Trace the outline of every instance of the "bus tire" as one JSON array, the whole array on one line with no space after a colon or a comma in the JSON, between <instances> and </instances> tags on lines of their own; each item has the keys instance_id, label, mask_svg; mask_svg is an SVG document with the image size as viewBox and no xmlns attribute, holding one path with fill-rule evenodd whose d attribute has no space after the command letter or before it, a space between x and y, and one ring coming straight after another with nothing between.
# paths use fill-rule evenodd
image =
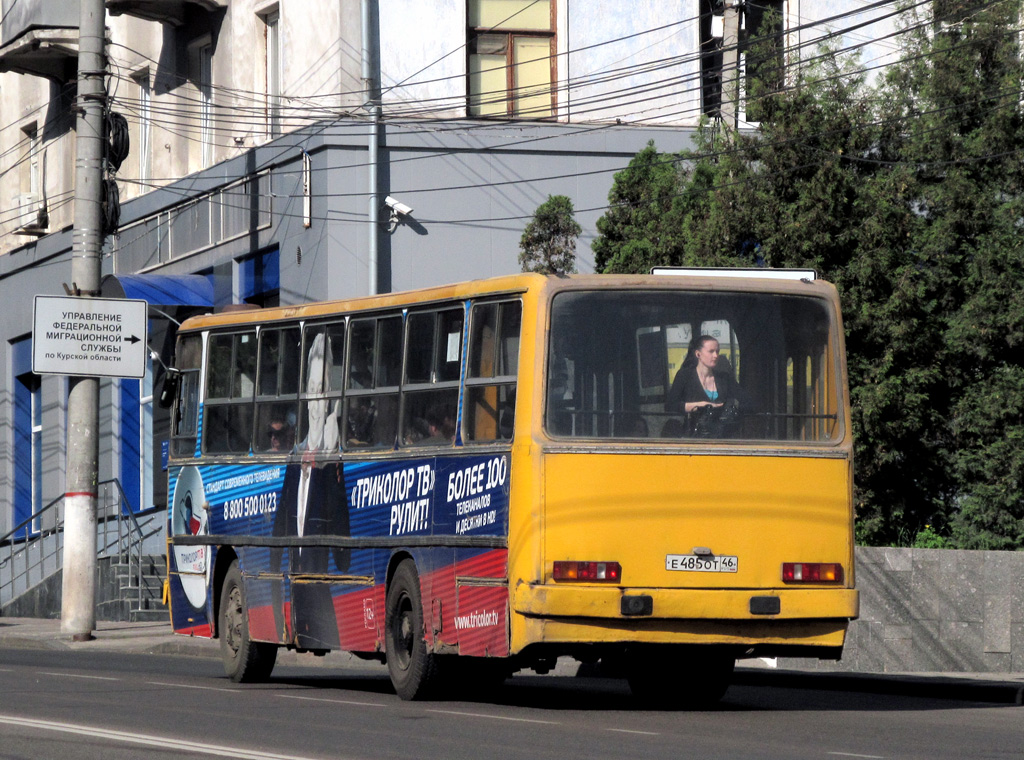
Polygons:
<instances>
[{"instance_id":1,"label":"bus tire","mask_svg":"<svg viewBox=\"0 0 1024 760\"><path fill-rule=\"evenodd\" d=\"M252 641L249 636L248 620L242 575L236 559L231 564L223 581L219 614L219 633L221 653L226 675L235 683L266 681L275 666L278 645Z\"/></svg>"},{"instance_id":2,"label":"bus tire","mask_svg":"<svg viewBox=\"0 0 1024 760\"><path fill-rule=\"evenodd\" d=\"M385 618L385 641L387 665L391 681L399 697L407 701L424 699L433 694L438 685L440 671L438 657L427 651L421 594L418 576L414 563L410 558L400 563L387 590Z\"/></svg>"},{"instance_id":3,"label":"bus tire","mask_svg":"<svg viewBox=\"0 0 1024 760\"><path fill-rule=\"evenodd\" d=\"M642 647L628 651L624 663L627 681L634 698L646 708L655 709L707 709L718 703L728 690L736 660L726 653L704 650L679 651L675 648Z\"/></svg>"}]
</instances>

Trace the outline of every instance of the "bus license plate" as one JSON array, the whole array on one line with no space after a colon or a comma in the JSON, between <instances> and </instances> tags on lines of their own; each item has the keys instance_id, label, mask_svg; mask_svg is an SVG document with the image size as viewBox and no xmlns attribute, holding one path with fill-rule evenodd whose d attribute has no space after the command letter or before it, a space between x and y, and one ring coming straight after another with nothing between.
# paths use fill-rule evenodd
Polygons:
<instances>
[{"instance_id":1,"label":"bus license plate","mask_svg":"<svg viewBox=\"0 0 1024 760\"><path fill-rule=\"evenodd\" d=\"M738 571L738 558L734 556L666 555L666 570L675 571L713 572L734 573Z\"/></svg>"}]
</instances>

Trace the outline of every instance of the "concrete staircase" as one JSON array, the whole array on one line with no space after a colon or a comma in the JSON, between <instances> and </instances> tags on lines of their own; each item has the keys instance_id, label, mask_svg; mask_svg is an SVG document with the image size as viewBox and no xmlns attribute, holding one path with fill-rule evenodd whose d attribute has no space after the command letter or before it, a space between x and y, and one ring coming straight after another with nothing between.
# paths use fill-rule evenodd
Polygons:
<instances>
[{"instance_id":1,"label":"concrete staircase","mask_svg":"<svg viewBox=\"0 0 1024 760\"><path fill-rule=\"evenodd\" d=\"M167 575L165 558L158 555L143 555L140 591L138 570L119 557L103 557L98 559L96 595L96 620L114 622L169 621L169 610L162 603L163 580ZM0 608L0 616L57 619L61 613L61 596L62 570L58 570L43 581L28 589Z\"/></svg>"},{"instance_id":2,"label":"concrete staircase","mask_svg":"<svg viewBox=\"0 0 1024 760\"><path fill-rule=\"evenodd\" d=\"M141 558L141 574L122 557L114 557L100 560L100 577L97 589L97 620L130 622L153 621L169 621L169 611L162 602L163 582L167 575L166 559L161 555L146 555Z\"/></svg>"}]
</instances>

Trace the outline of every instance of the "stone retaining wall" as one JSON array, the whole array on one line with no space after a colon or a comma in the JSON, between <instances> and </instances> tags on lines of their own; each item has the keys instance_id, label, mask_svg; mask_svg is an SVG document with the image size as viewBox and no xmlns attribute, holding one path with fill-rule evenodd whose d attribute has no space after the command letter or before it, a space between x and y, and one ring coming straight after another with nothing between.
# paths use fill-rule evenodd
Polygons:
<instances>
[{"instance_id":1,"label":"stone retaining wall","mask_svg":"<svg viewBox=\"0 0 1024 760\"><path fill-rule=\"evenodd\" d=\"M1024 552L972 551L857 547L856 585L860 591L860 618L851 625L843 658L839 663L802 660L779 660L779 666L872 672L1024 672Z\"/></svg>"}]
</instances>

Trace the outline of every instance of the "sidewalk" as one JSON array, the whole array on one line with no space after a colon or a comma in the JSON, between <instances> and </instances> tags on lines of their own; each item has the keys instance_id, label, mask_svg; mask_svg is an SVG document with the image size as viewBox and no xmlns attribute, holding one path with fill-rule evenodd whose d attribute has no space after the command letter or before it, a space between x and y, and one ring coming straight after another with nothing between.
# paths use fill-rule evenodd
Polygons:
<instances>
[{"instance_id":1,"label":"sidewalk","mask_svg":"<svg viewBox=\"0 0 1024 760\"><path fill-rule=\"evenodd\" d=\"M0 648L100 651L115 651L144 654L178 654L211 657L219 657L219 641L174 635L168 622L97 622L93 641L79 642L72 641L71 636L61 631L61 620L53 619L0 617Z\"/></svg>"},{"instance_id":2,"label":"sidewalk","mask_svg":"<svg viewBox=\"0 0 1024 760\"><path fill-rule=\"evenodd\" d=\"M768 668L759 660L741 661L736 670L733 683L740 685L856 692L1019 705L1024 704L1024 673L858 673ZM219 641L174 635L167 623L154 622L132 623L98 622L93 641L75 642L62 632L59 619L0 618L0 648L20 648L83 651L111 651L138 654L165 654L220 658ZM283 665L312 665L338 668L386 671L382 665L364 661L344 653L333 653L323 657L282 652L278 662ZM576 675L576 662L563 658L551 675L567 677Z\"/></svg>"}]
</instances>

